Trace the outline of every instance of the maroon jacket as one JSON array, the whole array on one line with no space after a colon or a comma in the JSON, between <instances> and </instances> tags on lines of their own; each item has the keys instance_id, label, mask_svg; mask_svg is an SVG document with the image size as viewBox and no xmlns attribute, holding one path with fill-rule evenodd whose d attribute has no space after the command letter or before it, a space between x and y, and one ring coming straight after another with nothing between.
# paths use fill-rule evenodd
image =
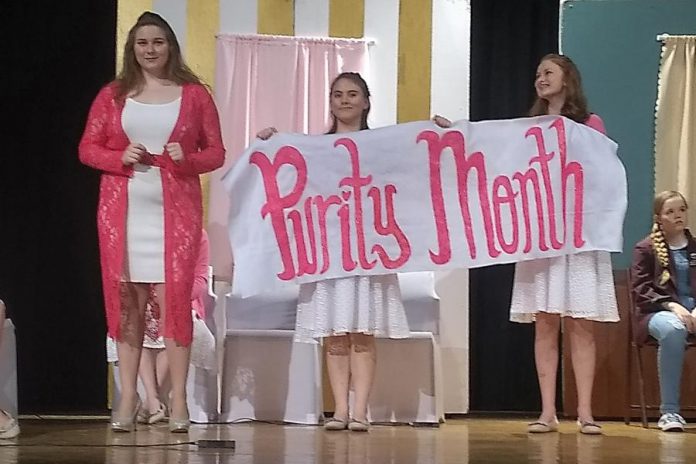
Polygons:
<instances>
[{"instance_id":1,"label":"maroon jacket","mask_svg":"<svg viewBox=\"0 0 696 464\"><path fill-rule=\"evenodd\" d=\"M653 249L650 235L634 245L633 260L631 268L631 291L635 308L633 333L635 342L640 345L644 344L649 338L648 325L650 319L654 314L664 310L661 303L672 302L679 302L677 292L675 279L676 275L672 260L670 260L669 271L672 278L663 285L659 285L660 277L664 269L657 259ZM696 295L696 241L687 229L686 233L688 241L687 248L689 256L689 269L692 292Z\"/></svg>"}]
</instances>

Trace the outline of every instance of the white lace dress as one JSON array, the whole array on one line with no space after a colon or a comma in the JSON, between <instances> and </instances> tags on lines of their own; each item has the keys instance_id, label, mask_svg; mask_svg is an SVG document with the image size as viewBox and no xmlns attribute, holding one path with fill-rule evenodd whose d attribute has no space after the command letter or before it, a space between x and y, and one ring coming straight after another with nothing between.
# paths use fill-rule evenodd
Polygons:
<instances>
[{"instance_id":1,"label":"white lace dress","mask_svg":"<svg viewBox=\"0 0 696 464\"><path fill-rule=\"evenodd\" d=\"M321 281L300 286L294 341L310 343L318 343L322 337L352 333L361 333L390 338L408 338L410 333L402 301L397 274L374 276L359 276Z\"/></svg>"},{"instance_id":2,"label":"white lace dress","mask_svg":"<svg viewBox=\"0 0 696 464\"><path fill-rule=\"evenodd\" d=\"M514 322L530 323L534 321L538 312L558 314L564 317L580 318L602 322L617 322L619 318L616 301L610 253L603 251L592 251L557 257L520 262L516 265L510 314L510 320Z\"/></svg>"}]
</instances>

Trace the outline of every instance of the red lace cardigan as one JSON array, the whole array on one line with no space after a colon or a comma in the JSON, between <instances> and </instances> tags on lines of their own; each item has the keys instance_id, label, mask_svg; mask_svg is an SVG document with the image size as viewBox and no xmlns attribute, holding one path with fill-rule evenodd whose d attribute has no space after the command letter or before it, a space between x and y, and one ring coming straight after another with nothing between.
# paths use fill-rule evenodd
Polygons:
<instances>
[{"instance_id":1,"label":"red lace cardigan","mask_svg":"<svg viewBox=\"0 0 696 464\"><path fill-rule=\"evenodd\" d=\"M218 114L212 98L204 86L193 84L184 84L180 112L168 142L179 142L186 157L177 164L167 155L154 157L154 164L160 167L163 191L166 305L164 335L187 347L192 338L191 295L202 230L202 200L199 174L214 170L223 164L225 150L222 142ZM123 166L121 155L130 142L121 125L123 103L115 100L115 84L109 84L100 91L90 109L85 130L79 146L79 155L81 162L102 172L97 217L104 298L109 337L120 340L121 300L121 284L125 246L128 181L133 171L132 166Z\"/></svg>"}]
</instances>

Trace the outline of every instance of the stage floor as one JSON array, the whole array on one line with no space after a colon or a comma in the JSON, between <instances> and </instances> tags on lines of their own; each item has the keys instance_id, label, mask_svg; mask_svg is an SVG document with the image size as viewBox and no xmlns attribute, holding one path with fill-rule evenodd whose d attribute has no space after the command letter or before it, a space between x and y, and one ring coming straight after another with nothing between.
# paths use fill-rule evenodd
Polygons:
<instances>
[{"instance_id":1,"label":"stage floor","mask_svg":"<svg viewBox=\"0 0 696 464\"><path fill-rule=\"evenodd\" d=\"M166 464L271 463L296 464L321 463L361 464L414 463L555 463L599 464L678 463L694 462L696 455L696 425L692 423L685 433L664 433L654 428L645 430L635 423L629 427L617 422L603 423L605 435L597 437L579 435L573 422L562 422L559 434L529 435L525 432L526 421L515 419L473 419L450 420L438 428L415 428L408 426L374 426L368 434L349 432L326 432L320 427L251 423L231 425L193 425L189 436L169 434L166 424L141 428L134 434L112 434L104 420L21 420L22 435L16 440L0 440L0 463L71 463ZM194 442L200 439L227 439L236 441L236 450L204 449L183 442Z\"/></svg>"}]
</instances>

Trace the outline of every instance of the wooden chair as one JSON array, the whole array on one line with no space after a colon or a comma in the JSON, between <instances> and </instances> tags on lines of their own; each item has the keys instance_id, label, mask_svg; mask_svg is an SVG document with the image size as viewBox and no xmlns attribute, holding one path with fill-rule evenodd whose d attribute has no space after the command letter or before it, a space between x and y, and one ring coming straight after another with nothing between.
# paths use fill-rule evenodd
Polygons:
<instances>
[{"instance_id":1,"label":"wooden chair","mask_svg":"<svg viewBox=\"0 0 696 464\"><path fill-rule=\"evenodd\" d=\"M651 337L642 346L636 343L634 336L634 324L636 317L636 311L632 291L630 269L626 269L626 277L628 298L629 330L627 357L627 373L624 421L626 425L630 424L633 409L640 409L641 413L642 427L648 428L647 410L659 410L659 405L646 404L644 372L643 367L643 349L647 347L656 349L659 348L658 341ZM635 359L637 370L638 382L639 404L631 403L633 382L632 381L632 359ZM692 334L688 337L686 350L696 347L696 337ZM696 406L687 406L681 405L681 411L696 411Z\"/></svg>"}]
</instances>

